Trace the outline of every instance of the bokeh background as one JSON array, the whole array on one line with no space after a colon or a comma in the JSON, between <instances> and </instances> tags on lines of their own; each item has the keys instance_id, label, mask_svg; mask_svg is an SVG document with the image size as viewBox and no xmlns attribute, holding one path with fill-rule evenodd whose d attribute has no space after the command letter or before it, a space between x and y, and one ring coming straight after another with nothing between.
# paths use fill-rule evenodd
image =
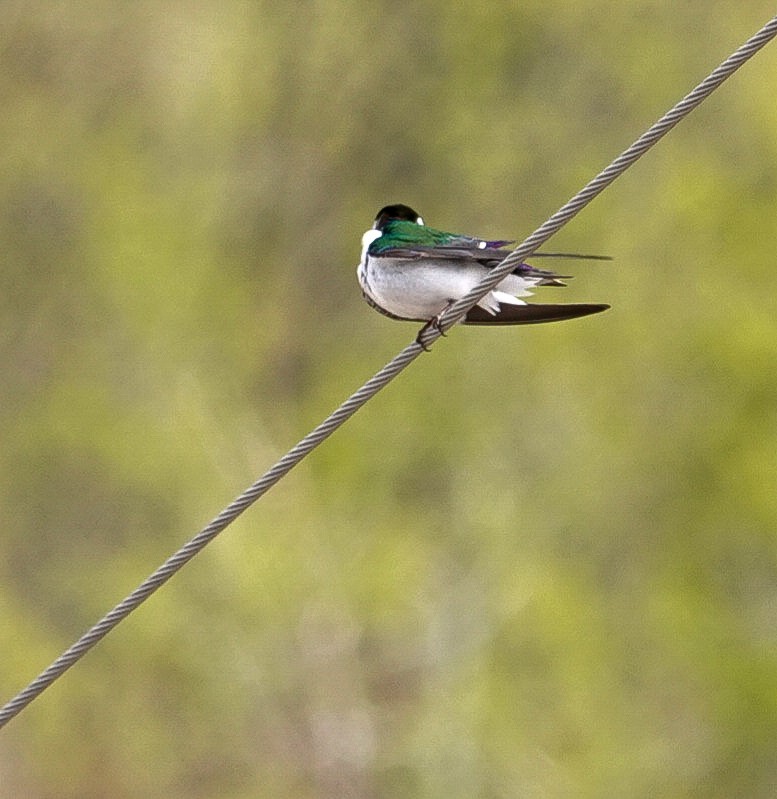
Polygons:
<instances>
[{"instance_id":1,"label":"bokeh background","mask_svg":"<svg viewBox=\"0 0 777 799\"><path fill-rule=\"evenodd\" d=\"M570 288L542 290L539 301L608 301L613 310L584 320L522 329L454 329L0 734L0 795L10 797L331 798L338 797L773 797L777 786L777 44L771 44L561 233L549 248L610 254L612 263L577 263ZM384 319L363 302L354 276L361 234L384 203L410 203L434 226L494 237L524 237L775 13L768 0L515 2L117 2L5 2L0 5L0 688L4 702L414 336L418 326Z\"/></svg>"}]
</instances>

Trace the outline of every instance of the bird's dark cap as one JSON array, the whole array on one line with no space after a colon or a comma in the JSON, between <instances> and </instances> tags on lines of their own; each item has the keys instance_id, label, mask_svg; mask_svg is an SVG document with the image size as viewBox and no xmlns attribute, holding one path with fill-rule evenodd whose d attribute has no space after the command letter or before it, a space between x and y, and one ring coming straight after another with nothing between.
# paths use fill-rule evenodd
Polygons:
<instances>
[{"instance_id":1,"label":"bird's dark cap","mask_svg":"<svg viewBox=\"0 0 777 799\"><path fill-rule=\"evenodd\" d=\"M413 222L417 224L423 224L423 220L417 212L408 206L401 204L394 204L383 207L376 216L373 228L381 231L388 221L393 220L404 220Z\"/></svg>"}]
</instances>

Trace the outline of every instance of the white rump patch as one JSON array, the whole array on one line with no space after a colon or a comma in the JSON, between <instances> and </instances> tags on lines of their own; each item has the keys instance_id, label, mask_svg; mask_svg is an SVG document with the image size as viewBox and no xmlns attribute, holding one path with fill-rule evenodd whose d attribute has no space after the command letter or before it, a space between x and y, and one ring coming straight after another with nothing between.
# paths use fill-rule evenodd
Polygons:
<instances>
[{"instance_id":1,"label":"white rump patch","mask_svg":"<svg viewBox=\"0 0 777 799\"><path fill-rule=\"evenodd\" d=\"M495 290L488 294L477 303L477 305L495 316L500 310L500 303L511 305L523 305L527 304L523 300L501 291Z\"/></svg>"},{"instance_id":2,"label":"white rump patch","mask_svg":"<svg viewBox=\"0 0 777 799\"><path fill-rule=\"evenodd\" d=\"M490 293L498 303L501 303L513 305L527 305L524 301L510 294L497 290L495 290Z\"/></svg>"}]
</instances>

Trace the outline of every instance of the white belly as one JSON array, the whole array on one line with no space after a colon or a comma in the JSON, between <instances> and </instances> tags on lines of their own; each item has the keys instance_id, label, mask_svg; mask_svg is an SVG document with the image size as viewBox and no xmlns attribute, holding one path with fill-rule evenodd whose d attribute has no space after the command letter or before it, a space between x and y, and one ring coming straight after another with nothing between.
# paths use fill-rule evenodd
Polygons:
<instances>
[{"instance_id":1,"label":"white belly","mask_svg":"<svg viewBox=\"0 0 777 799\"><path fill-rule=\"evenodd\" d=\"M474 262L467 264L457 260L448 262L442 260L374 258L368 256L358 267L359 282L363 290L372 301L391 314L402 318L422 321L430 319L441 312L450 302L461 298L483 279L489 269ZM485 309L494 312L498 311L500 302L523 303L514 296L528 294L527 288L535 284L537 280L525 280L510 274L498 285L496 294L492 291L477 304Z\"/></svg>"}]
</instances>

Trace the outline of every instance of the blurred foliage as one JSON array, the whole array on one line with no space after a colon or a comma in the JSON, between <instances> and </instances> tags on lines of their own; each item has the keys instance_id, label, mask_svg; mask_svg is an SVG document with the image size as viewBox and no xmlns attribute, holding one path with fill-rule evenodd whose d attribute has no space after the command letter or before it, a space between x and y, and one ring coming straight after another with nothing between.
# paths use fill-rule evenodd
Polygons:
<instances>
[{"instance_id":1,"label":"blurred foliage","mask_svg":"<svg viewBox=\"0 0 777 799\"><path fill-rule=\"evenodd\" d=\"M552 248L611 253L612 264L579 264L564 301L611 301L607 315L535 329L454 330L0 734L0 794L31 797L612 797L772 797L777 779L777 106L777 46L772 44L552 241ZM0 688L7 699L416 334L414 325L389 322L362 303L354 275L360 236L381 204L406 201L435 226L495 237L526 235L774 13L770 2L499 2L458 6L445 2L139 2L5 3L0 14L0 357L0 505L5 523L0 548Z\"/></svg>"}]
</instances>

